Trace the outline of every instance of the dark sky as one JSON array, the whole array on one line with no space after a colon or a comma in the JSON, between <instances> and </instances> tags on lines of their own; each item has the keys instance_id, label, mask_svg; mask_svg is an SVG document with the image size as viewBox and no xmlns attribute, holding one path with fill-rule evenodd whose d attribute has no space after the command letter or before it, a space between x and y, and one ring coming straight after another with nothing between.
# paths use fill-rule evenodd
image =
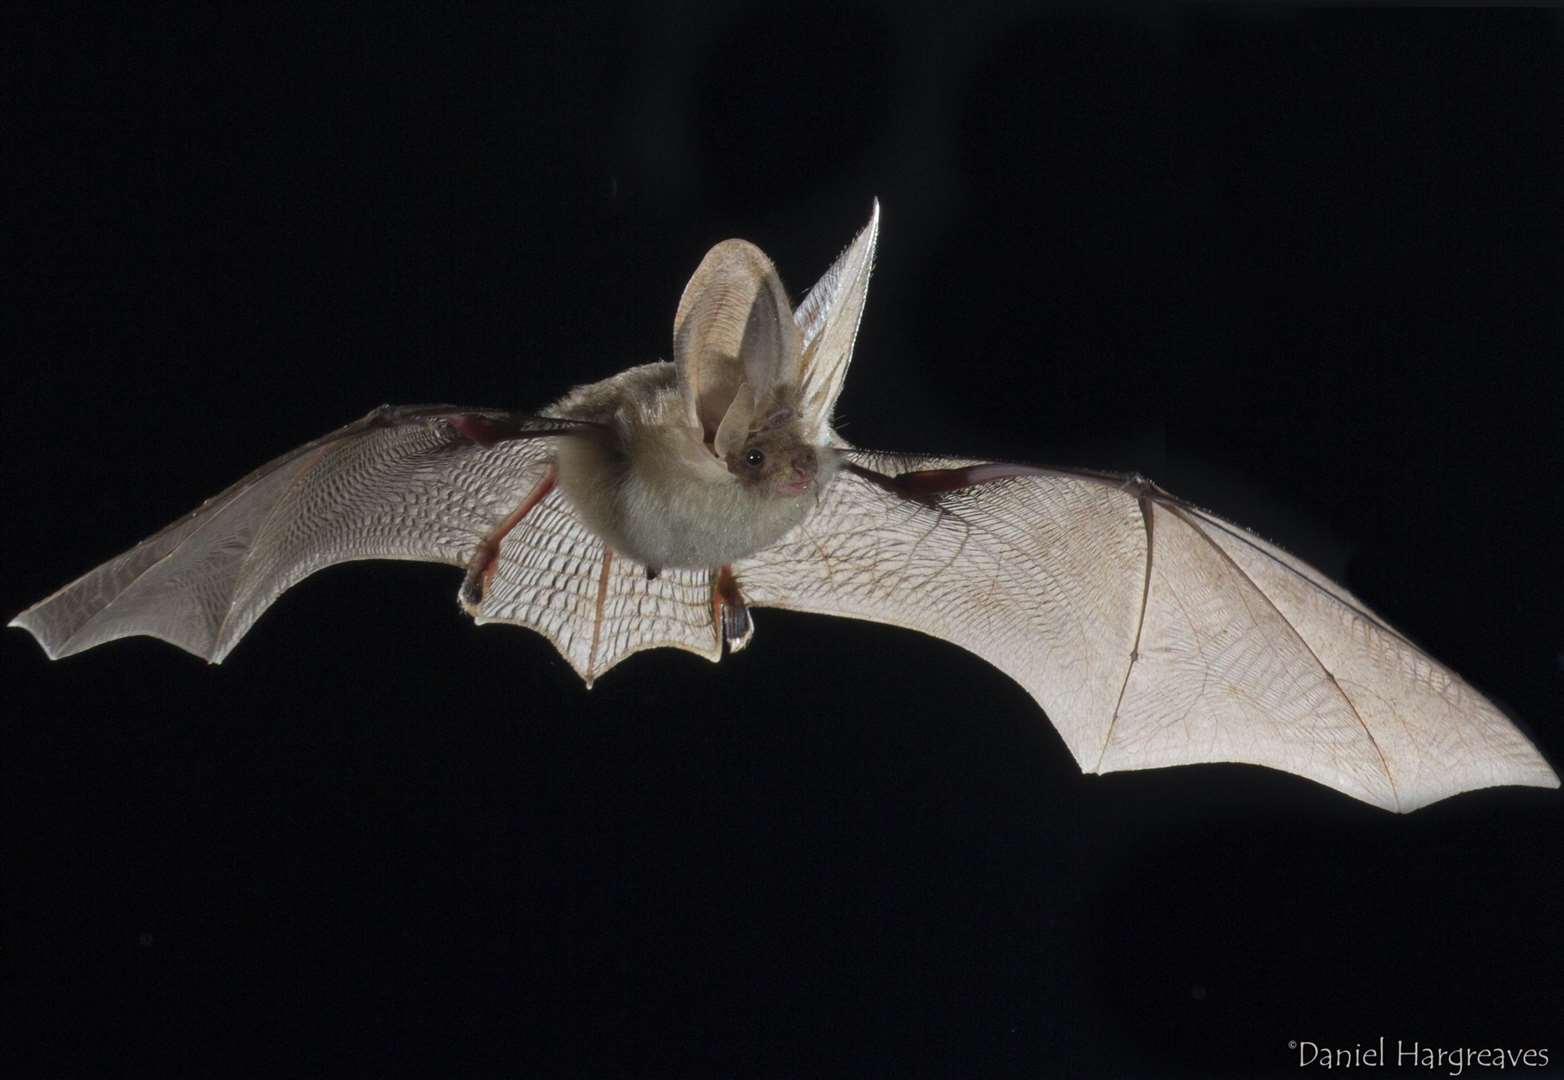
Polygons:
<instances>
[{"instance_id":1,"label":"dark sky","mask_svg":"<svg viewBox=\"0 0 1564 1080\"><path fill-rule=\"evenodd\" d=\"M3 477L9 549L0 609L10 615L193 507L262 461L392 400L538 407L571 386L668 353L678 291L710 243L736 234L761 245L799 296L882 200L881 258L839 417L858 445L1137 470L1311 559L1510 711L1556 766L1564 762L1559 366L1564 350L1564 28L1550 10L1136 9L739 4L595 15L497 5L453 13L363 5L282 17L208 11L160 19L22 15L11 45L23 60L6 100L8 277ZM450 568L380 563L330 570L284 598L221 668L141 638L50 665L22 632L5 633L3 953L16 1075L870 1076L1299 1075L1293 1041L1549 1050L1564 1069L1561 795L1518 788L1472 793L1398 819L1292 776L1231 765L1085 778L1026 693L970 655L909 633L762 609L751 649L716 666L674 651L635 656L588 692L542 638L462 618Z\"/></svg>"}]
</instances>

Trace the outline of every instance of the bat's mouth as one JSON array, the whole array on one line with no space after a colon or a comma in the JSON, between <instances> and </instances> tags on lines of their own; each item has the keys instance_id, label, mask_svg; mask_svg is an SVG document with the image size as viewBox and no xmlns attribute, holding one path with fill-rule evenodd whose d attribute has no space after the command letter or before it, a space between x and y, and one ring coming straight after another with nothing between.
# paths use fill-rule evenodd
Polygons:
<instances>
[{"instance_id":1,"label":"bat's mouth","mask_svg":"<svg viewBox=\"0 0 1564 1080\"><path fill-rule=\"evenodd\" d=\"M803 495L809 488L813 478L808 475L779 485L776 490L781 494L791 496Z\"/></svg>"}]
</instances>

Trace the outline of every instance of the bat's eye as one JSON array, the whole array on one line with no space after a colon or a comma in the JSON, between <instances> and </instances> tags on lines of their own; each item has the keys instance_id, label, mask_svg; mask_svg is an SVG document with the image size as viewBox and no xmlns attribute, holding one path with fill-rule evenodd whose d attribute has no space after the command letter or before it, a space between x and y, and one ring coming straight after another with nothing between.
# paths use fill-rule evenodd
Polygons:
<instances>
[{"instance_id":1,"label":"bat's eye","mask_svg":"<svg viewBox=\"0 0 1564 1080\"><path fill-rule=\"evenodd\" d=\"M757 468L764 464L765 458L765 454L759 449L752 448L745 453L744 457L744 461L746 465L752 468Z\"/></svg>"}]
</instances>

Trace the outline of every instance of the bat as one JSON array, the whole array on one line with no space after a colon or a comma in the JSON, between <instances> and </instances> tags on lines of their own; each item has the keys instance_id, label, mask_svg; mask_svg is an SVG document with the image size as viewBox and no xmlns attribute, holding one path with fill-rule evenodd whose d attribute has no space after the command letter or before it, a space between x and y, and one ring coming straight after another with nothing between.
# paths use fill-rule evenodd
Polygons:
<instances>
[{"instance_id":1,"label":"bat","mask_svg":"<svg viewBox=\"0 0 1564 1080\"><path fill-rule=\"evenodd\" d=\"M716 661L752 643L755 608L772 607L876 621L924 632L972 651L1015 679L1040 705L1086 773L1208 762L1246 762L1297 774L1384 809L1406 812L1463 791L1498 785L1559 786L1556 774L1503 712L1316 569L1138 475L857 449L832 428L867 295L881 220L877 201L867 225L794 309L772 262L752 243L727 239L706 253L675 309L672 356L575 389L539 413L445 405L385 406L260 468L180 520L15 617L54 660L127 635L151 635L218 664L281 593L323 567L359 559L443 562L464 570L457 601L476 621L520 624L545 636L588 685L637 651L673 646Z\"/></svg>"}]
</instances>

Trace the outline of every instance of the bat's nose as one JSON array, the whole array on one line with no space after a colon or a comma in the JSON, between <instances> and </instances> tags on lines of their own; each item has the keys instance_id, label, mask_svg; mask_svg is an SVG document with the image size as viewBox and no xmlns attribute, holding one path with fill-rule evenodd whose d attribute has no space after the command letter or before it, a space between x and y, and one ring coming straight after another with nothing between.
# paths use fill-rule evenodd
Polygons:
<instances>
[{"instance_id":1,"label":"bat's nose","mask_svg":"<svg viewBox=\"0 0 1564 1080\"><path fill-rule=\"evenodd\" d=\"M778 483L778 490L785 495L800 495L807 491L813 482L818 468L817 457L812 449L806 447L792 451L786 458L787 469Z\"/></svg>"},{"instance_id":2,"label":"bat's nose","mask_svg":"<svg viewBox=\"0 0 1564 1080\"><path fill-rule=\"evenodd\" d=\"M791 465L797 479L802 480L808 480L814 477L818 469L818 460L813 448L803 447L794 451L791 460Z\"/></svg>"}]
</instances>

